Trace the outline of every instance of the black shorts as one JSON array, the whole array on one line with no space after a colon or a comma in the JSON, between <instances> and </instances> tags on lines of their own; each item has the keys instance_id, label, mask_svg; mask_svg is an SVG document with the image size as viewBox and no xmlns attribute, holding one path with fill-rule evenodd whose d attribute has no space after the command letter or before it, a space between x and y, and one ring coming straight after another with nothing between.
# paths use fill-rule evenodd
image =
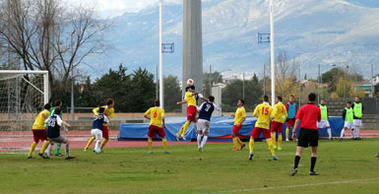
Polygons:
<instances>
[{"instance_id":1,"label":"black shorts","mask_svg":"<svg viewBox=\"0 0 379 194\"><path fill-rule=\"evenodd\" d=\"M312 129L305 129L301 128L299 134L298 143L297 145L305 148L309 146L313 147L318 146L318 142L319 136L318 130Z\"/></svg>"}]
</instances>

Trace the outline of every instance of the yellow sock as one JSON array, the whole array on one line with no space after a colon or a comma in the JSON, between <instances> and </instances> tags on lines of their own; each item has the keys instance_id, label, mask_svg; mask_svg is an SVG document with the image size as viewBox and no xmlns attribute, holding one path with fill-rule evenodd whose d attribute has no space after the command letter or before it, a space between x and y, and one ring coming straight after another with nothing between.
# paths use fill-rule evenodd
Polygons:
<instances>
[{"instance_id":1,"label":"yellow sock","mask_svg":"<svg viewBox=\"0 0 379 194\"><path fill-rule=\"evenodd\" d=\"M166 152L168 150L167 139L165 138L162 139L163 147L164 151Z\"/></svg>"},{"instance_id":2,"label":"yellow sock","mask_svg":"<svg viewBox=\"0 0 379 194\"><path fill-rule=\"evenodd\" d=\"M152 151L153 147L152 149L152 139L149 138L148 141L148 150L151 151Z\"/></svg>"},{"instance_id":3,"label":"yellow sock","mask_svg":"<svg viewBox=\"0 0 379 194\"><path fill-rule=\"evenodd\" d=\"M254 138L251 137L249 143L250 154L251 152L252 154L254 147Z\"/></svg>"},{"instance_id":4,"label":"yellow sock","mask_svg":"<svg viewBox=\"0 0 379 194\"><path fill-rule=\"evenodd\" d=\"M89 147L95 139L96 138L92 136L88 141L87 145L86 145L85 149L88 149Z\"/></svg>"},{"instance_id":5,"label":"yellow sock","mask_svg":"<svg viewBox=\"0 0 379 194\"><path fill-rule=\"evenodd\" d=\"M271 135L272 142L275 147L276 144L276 136L275 132L272 132Z\"/></svg>"},{"instance_id":6,"label":"yellow sock","mask_svg":"<svg viewBox=\"0 0 379 194\"><path fill-rule=\"evenodd\" d=\"M102 150L107 143L108 141L109 140L104 138L101 143L101 148Z\"/></svg>"},{"instance_id":7,"label":"yellow sock","mask_svg":"<svg viewBox=\"0 0 379 194\"><path fill-rule=\"evenodd\" d=\"M33 151L34 152L36 145L37 147L37 142L33 142L31 145L30 150L28 154L28 156L32 156Z\"/></svg>"},{"instance_id":8,"label":"yellow sock","mask_svg":"<svg viewBox=\"0 0 379 194\"><path fill-rule=\"evenodd\" d=\"M39 153L42 154L43 154L49 145L51 143L49 141L45 141Z\"/></svg>"},{"instance_id":9,"label":"yellow sock","mask_svg":"<svg viewBox=\"0 0 379 194\"><path fill-rule=\"evenodd\" d=\"M234 148L237 148L238 146L238 142L236 136L234 139L233 137L233 142Z\"/></svg>"},{"instance_id":10,"label":"yellow sock","mask_svg":"<svg viewBox=\"0 0 379 194\"><path fill-rule=\"evenodd\" d=\"M278 142L277 140L278 144L278 147L281 148L282 142L282 135L280 132L278 135Z\"/></svg>"},{"instance_id":11,"label":"yellow sock","mask_svg":"<svg viewBox=\"0 0 379 194\"><path fill-rule=\"evenodd\" d=\"M286 130L286 140L289 139L289 127L287 127Z\"/></svg>"},{"instance_id":12,"label":"yellow sock","mask_svg":"<svg viewBox=\"0 0 379 194\"><path fill-rule=\"evenodd\" d=\"M238 136L237 138L236 136L237 142L238 144L243 145L243 143Z\"/></svg>"},{"instance_id":13,"label":"yellow sock","mask_svg":"<svg viewBox=\"0 0 379 194\"><path fill-rule=\"evenodd\" d=\"M185 135L188 128L190 124L190 121L186 121L184 125L182 127L179 133L181 135Z\"/></svg>"},{"instance_id":14,"label":"yellow sock","mask_svg":"<svg viewBox=\"0 0 379 194\"><path fill-rule=\"evenodd\" d=\"M272 139L266 139L266 141L270 149L272 156L275 156L275 152L274 147L272 143Z\"/></svg>"}]
</instances>

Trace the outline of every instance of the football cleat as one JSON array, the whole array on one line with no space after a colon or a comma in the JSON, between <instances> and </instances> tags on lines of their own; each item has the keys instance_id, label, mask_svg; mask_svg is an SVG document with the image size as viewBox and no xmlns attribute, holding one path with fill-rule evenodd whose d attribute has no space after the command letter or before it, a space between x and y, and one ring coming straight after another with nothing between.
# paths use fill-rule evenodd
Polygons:
<instances>
[{"instance_id":1,"label":"football cleat","mask_svg":"<svg viewBox=\"0 0 379 194\"><path fill-rule=\"evenodd\" d=\"M254 155L254 153L252 151L249 155L248 159L251 160L252 160L252 159Z\"/></svg>"},{"instance_id":2,"label":"football cleat","mask_svg":"<svg viewBox=\"0 0 379 194\"><path fill-rule=\"evenodd\" d=\"M319 175L319 173L315 171L311 171L310 170L309 175L314 176Z\"/></svg>"},{"instance_id":3,"label":"football cleat","mask_svg":"<svg viewBox=\"0 0 379 194\"><path fill-rule=\"evenodd\" d=\"M184 134L180 136L182 137L181 138L185 141L186 141L186 138Z\"/></svg>"},{"instance_id":4,"label":"football cleat","mask_svg":"<svg viewBox=\"0 0 379 194\"><path fill-rule=\"evenodd\" d=\"M278 160L277 156L272 156L273 160L276 160L274 161Z\"/></svg>"},{"instance_id":5,"label":"football cleat","mask_svg":"<svg viewBox=\"0 0 379 194\"><path fill-rule=\"evenodd\" d=\"M297 172L298 171L297 168L292 170L291 171L289 174L290 176L294 176Z\"/></svg>"},{"instance_id":6,"label":"football cleat","mask_svg":"<svg viewBox=\"0 0 379 194\"><path fill-rule=\"evenodd\" d=\"M69 156L64 159L69 160L76 158L73 156Z\"/></svg>"},{"instance_id":7,"label":"football cleat","mask_svg":"<svg viewBox=\"0 0 379 194\"><path fill-rule=\"evenodd\" d=\"M241 150L247 145L243 144L240 146L240 150Z\"/></svg>"},{"instance_id":8,"label":"football cleat","mask_svg":"<svg viewBox=\"0 0 379 194\"><path fill-rule=\"evenodd\" d=\"M85 152L89 149L85 147L86 148L83 148L84 153Z\"/></svg>"},{"instance_id":9,"label":"football cleat","mask_svg":"<svg viewBox=\"0 0 379 194\"><path fill-rule=\"evenodd\" d=\"M60 157L65 156L63 154L59 153L57 154L55 154L55 156Z\"/></svg>"},{"instance_id":10,"label":"football cleat","mask_svg":"<svg viewBox=\"0 0 379 194\"><path fill-rule=\"evenodd\" d=\"M153 151L148 151L148 154L153 154Z\"/></svg>"},{"instance_id":11,"label":"football cleat","mask_svg":"<svg viewBox=\"0 0 379 194\"><path fill-rule=\"evenodd\" d=\"M170 151L165 151L164 154L170 154Z\"/></svg>"},{"instance_id":12,"label":"football cleat","mask_svg":"<svg viewBox=\"0 0 379 194\"><path fill-rule=\"evenodd\" d=\"M51 159L45 155L41 153L37 154L44 159Z\"/></svg>"}]
</instances>

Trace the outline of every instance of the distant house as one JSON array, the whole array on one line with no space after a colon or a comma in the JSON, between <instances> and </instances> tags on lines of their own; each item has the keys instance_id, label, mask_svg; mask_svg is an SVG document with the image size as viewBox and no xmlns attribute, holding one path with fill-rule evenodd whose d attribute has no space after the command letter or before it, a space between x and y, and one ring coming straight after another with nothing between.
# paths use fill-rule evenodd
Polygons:
<instances>
[{"instance_id":1,"label":"distant house","mask_svg":"<svg viewBox=\"0 0 379 194\"><path fill-rule=\"evenodd\" d=\"M361 83L356 85L356 88L360 90L364 90L365 91L365 95L366 97L370 97L371 96L371 92L372 88L371 87L373 83L374 86L379 83L379 74L375 76L372 79L368 80L365 81Z\"/></svg>"}]
</instances>

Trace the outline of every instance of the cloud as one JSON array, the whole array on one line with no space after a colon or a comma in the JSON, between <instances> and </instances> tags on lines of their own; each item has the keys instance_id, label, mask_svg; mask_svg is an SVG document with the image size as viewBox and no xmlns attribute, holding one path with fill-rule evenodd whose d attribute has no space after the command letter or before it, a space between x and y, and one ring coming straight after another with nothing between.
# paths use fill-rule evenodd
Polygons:
<instances>
[{"instance_id":1,"label":"cloud","mask_svg":"<svg viewBox=\"0 0 379 194\"><path fill-rule=\"evenodd\" d=\"M99 13L99 17L104 18L114 17L117 16L121 15L126 12L137 12L149 6L152 6L158 3L158 0L80 0L82 1L74 0L63 0L63 4L67 6L67 7L71 7L80 5L84 6L93 7ZM181 3L181 0L164 0L164 3Z\"/></svg>"}]
</instances>

